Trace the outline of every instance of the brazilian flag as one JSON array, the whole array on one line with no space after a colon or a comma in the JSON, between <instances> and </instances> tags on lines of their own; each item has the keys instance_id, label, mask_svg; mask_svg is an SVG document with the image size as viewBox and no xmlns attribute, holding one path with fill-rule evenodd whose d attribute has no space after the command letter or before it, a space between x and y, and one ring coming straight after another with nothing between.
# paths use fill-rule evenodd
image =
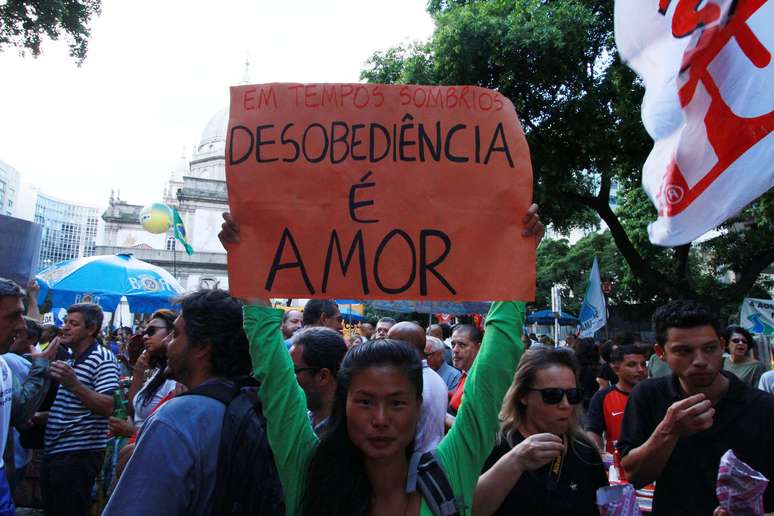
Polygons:
<instances>
[{"instance_id":1,"label":"brazilian flag","mask_svg":"<svg viewBox=\"0 0 774 516\"><path fill-rule=\"evenodd\" d=\"M186 251L188 255L192 255L194 251L187 238L185 229L184 224L177 209L173 207L174 225L174 234L177 240L184 246Z\"/></svg>"}]
</instances>

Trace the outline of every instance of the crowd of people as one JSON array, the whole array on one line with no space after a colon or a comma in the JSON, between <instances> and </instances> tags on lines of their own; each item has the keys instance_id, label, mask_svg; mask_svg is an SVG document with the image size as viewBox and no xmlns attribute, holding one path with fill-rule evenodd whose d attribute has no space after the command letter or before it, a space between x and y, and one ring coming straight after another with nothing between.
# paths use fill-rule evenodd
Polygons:
<instances>
[{"instance_id":1,"label":"crowd of people","mask_svg":"<svg viewBox=\"0 0 774 516\"><path fill-rule=\"evenodd\" d=\"M624 334L604 343L568 335L563 343L525 333L525 303L494 301L484 324L421 324L387 317L360 324L357 335L343 336L343 316L334 300L312 299L301 311L274 309L267 300L237 300L224 290L200 290L181 297L176 310L158 310L136 327L102 335L103 313L97 304L70 305L62 329L39 324L34 284L29 295L14 282L0 278L0 435L7 443L0 475L0 516L14 513L13 491L26 476L31 450L41 458L39 478L46 515L219 515L223 514L382 515L526 514L535 515L599 514L597 490L613 482L654 488L653 513L665 515L723 514L714 489L721 457L727 450L770 479L774 471L774 375L754 356L754 338L741 327L724 328L707 308L693 301L672 301L653 313L656 343L649 347L636 334ZM543 229L534 205L524 219L526 237L540 239ZM239 228L227 214L220 237L227 250L239 240ZM773 486L764 492L765 511L774 511Z\"/></svg>"}]
</instances>

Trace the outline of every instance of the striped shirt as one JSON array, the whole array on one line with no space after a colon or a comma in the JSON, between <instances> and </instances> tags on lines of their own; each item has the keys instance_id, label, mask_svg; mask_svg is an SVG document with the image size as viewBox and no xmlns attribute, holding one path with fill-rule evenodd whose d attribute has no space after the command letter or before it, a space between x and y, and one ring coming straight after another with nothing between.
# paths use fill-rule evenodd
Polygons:
<instances>
[{"instance_id":1,"label":"striped shirt","mask_svg":"<svg viewBox=\"0 0 774 516\"><path fill-rule=\"evenodd\" d=\"M76 451L98 450L105 449L107 442L108 418L93 414L72 391L60 385L55 401L50 410L45 433L45 455ZM118 387L118 364L113 354L109 350L95 343L75 361L68 361L78 377L79 382L89 389L99 394L111 395Z\"/></svg>"}]
</instances>

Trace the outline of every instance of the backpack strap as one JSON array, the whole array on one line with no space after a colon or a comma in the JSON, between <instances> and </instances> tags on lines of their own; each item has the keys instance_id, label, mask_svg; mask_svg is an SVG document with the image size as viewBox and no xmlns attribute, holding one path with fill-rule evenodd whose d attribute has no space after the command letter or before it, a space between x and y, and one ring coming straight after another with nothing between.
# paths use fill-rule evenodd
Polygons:
<instances>
[{"instance_id":1,"label":"backpack strap","mask_svg":"<svg viewBox=\"0 0 774 516\"><path fill-rule=\"evenodd\" d=\"M228 406L233 399L239 394L240 389L237 383L226 381L219 379L211 379L201 384L197 387L179 394L177 396L194 395L200 395L214 399Z\"/></svg>"},{"instance_id":2,"label":"backpack strap","mask_svg":"<svg viewBox=\"0 0 774 516\"><path fill-rule=\"evenodd\" d=\"M423 497L434 516L458 516L462 514L460 502L455 496L446 474L436 456L434 451L429 451L423 454L416 452L412 455L409 465L409 470L406 489L408 493L414 492L418 487Z\"/></svg>"}]
</instances>

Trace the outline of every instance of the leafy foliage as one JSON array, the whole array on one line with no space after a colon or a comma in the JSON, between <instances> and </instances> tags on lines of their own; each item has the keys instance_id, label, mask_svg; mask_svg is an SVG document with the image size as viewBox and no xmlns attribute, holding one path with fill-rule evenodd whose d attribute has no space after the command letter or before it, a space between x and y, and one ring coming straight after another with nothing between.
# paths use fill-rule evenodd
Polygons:
<instances>
[{"instance_id":1,"label":"leafy foliage","mask_svg":"<svg viewBox=\"0 0 774 516\"><path fill-rule=\"evenodd\" d=\"M10 47L20 48L21 52L28 51L34 56L38 56L42 51L41 47L44 36L57 41L62 35L67 38L70 49L70 55L82 63L86 56L90 33L88 24L93 16L101 14L101 0L8 0L5 4L0 3L0 51Z\"/></svg>"},{"instance_id":2,"label":"leafy foliage","mask_svg":"<svg viewBox=\"0 0 774 516\"><path fill-rule=\"evenodd\" d=\"M722 236L704 243L670 249L653 246L647 238L647 224L655 218L656 212L641 187L641 168L653 144L639 118L643 91L641 81L620 61L613 40L613 3L608 0L429 0L428 9L436 21L436 29L429 41L375 53L360 77L373 82L439 84L473 84L497 90L514 102L530 146L535 180L535 196L541 207L541 215L559 232L594 229L602 221L610 231L588 236L571 247L567 241L544 242L538 252L538 306L545 301L551 282L562 282L575 294L569 307L579 303L594 253L600 257L601 275L610 277L616 286L612 302L652 306L674 297L700 298L718 309L729 310L754 288L765 287L758 276L774 259L774 197L766 195L720 229ZM617 184L617 208L611 208L611 193ZM733 275L736 282L723 281Z\"/></svg>"}]
</instances>

